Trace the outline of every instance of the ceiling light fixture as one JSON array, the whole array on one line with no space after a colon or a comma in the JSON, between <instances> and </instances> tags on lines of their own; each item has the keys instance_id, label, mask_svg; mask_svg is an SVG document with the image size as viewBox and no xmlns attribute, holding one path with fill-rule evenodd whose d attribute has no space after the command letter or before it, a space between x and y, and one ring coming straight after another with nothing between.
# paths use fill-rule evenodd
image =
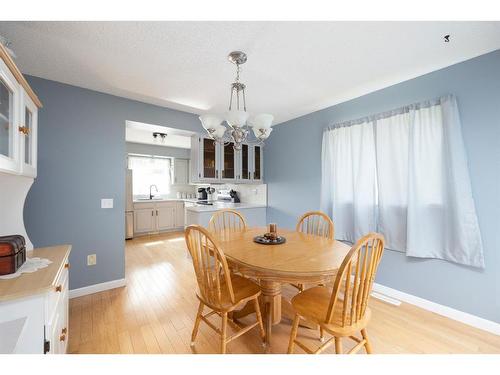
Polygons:
<instances>
[{"instance_id":1,"label":"ceiling light fixture","mask_svg":"<svg viewBox=\"0 0 500 375\"><path fill-rule=\"evenodd\" d=\"M0 44L2 44L12 58L15 59L16 57L16 55L12 49L12 43L4 37L0 35Z\"/></svg>"},{"instance_id":2,"label":"ceiling light fixture","mask_svg":"<svg viewBox=\"0 0 500 375\"><path fill-rule=\"evenodd\" d=\"M165 133L157 132L153 132L153 137L155 142L159 141L158 140L158 137L160 137L161 144L162 143L164 143L165 139L167 136L167 134Z\"/></svg>"},{"instance_id":3,"label":"ceiling light fixture","mask_svg":"<svg viewBox=\"0 0 500 375\"><path fill-rule=\"evenodd\" d=\"M236 76L235 80L231 85L231 92L230 96L229 109L223 117L213 114L206 114L199 117L202 125L212 139L219 143L225 144L234 143L234 150L240 150L243 142L263 144L264 140L268 138L272 130L271 127L274 117L270 114L262 114L251 116L246 110L245 84L240 82L240 65L244 64L247 60L247 56L244 52L238 51L233 51L228 56L229 61L236 65ZM250 129L252 129L256 139L251 142L248 138ZM224 126L222 122L226 122L228 127ZM233 106L233 97L235 102L236 107Z\"/></svg>"}]
</instances>

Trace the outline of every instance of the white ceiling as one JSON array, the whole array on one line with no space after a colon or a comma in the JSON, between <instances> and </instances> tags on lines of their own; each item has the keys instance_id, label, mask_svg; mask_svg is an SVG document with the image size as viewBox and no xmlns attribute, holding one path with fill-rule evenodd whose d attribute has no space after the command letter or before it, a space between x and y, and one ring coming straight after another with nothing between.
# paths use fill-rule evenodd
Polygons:
<instances>
[{"instance_id":1,"label":"white ceiling","mask_svg":"<svg viewBox=\"0 0 500 375\"><path fill-rule=\"evenodd\" d=\"M364 94L500 48L500 22L0 22L0 34L12 41L17 60L23 72L37 76L150 103L196 113L225 111L229 101L229 85L234 77L234 66L225 59L229 51L242 50L248 54L248 62L243 66L242 81L247 84L247 106L250 113L266 112L274 114L276 124ZM443 43L444 34L451 34L451 43Z\"/></svg>"},{"instance_id":2,"label":"white ceiling","mask_svg":"<svg viewBox=\"0 0 500 375\"><path fill-rule=\"evenodd\" d=\"M126 137L125 135L126 142L130 142L170 147L189 149L191 148L191 137L194 133L193 132L172 128L162 126L131 121L127 121L126 124ZM155 139L153 136L153 132L158 132L168 134L163 140L159 137Z\"/></svg>"}]
</instances>

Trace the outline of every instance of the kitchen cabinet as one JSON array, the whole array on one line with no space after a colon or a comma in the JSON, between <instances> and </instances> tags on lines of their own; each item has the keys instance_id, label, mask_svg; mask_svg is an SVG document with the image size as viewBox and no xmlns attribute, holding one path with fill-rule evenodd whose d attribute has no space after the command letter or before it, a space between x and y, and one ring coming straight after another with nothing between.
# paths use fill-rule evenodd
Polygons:
<instances>
[{"instance_id":1,"label":"kitchen cabinet","mask_svg":"<svg viewBox=\"0 0 500 375\"><path fill-rule=\"evenodd\" d=\"M21 88L11 72L4 63L0 60L0 170L4 172L18 173L20 164L19 161L20 157L19 144L19 132L14 126L20 122L19 105L21 93Z\"/></svg>"},{"instance_id":2,"label":"kitchen cabinet","mask_svg":"<svg viewBox=\"0 0 500 375\"><path fill-rule=\"evenodd\" d=\"M233 142L225 145L214 142L212 139L199 135L195 135L192 139L191 157L190 170L191 182L198 183L264 183L263 170L263 145L253 145L244 143L241 150L235 152Z\"/></svg>"},{"instance_id":3,"label":"kitchen cabinet","mask_svg":"<svg viewBox=\"0 0 500 375\"><path fill-rule=\"evenodd\" d=\"M156 224L156 220L155 207L150 208L134 209L134 233L147 233L155 231Z\"/></svg>"},{"instance_id":4,"label":"kitchen cabinet","mask_svg":"<svg viewBox=\"0 0 500 375\"><path fill-rule=\"evenodd\" d=\"M225 144L218 144L220 151L220 180L224 182L234 182L238 179L237 160L237 153L234 149L234 143L231 143Z\"/></svg>"},{"instance_id":5,"label":"kitchen cabinet","mask_svg":"<svg viewBox=\"0 0 500 375\"><path fill-rule=\"evenodd\" d=\"M189 182L189 160L185 159L181 159L175 158L174 161L174 170L173 183L177 185L187 185Z\"/></svg>"},{"instance_id":6,"label":"kitchen cabinet","mask_svg":"<svg viewBox=\"0 0 500 375\"><path fill-rule=\"evenodd\" d=\"M167 204L165 205L161 205L156 207L157 225L157 230L162 231L171 229L175 228L175 222L176 204Z\"/></svg>"},{"instance_id":7,"label":"kitchen cabinet","mask_svg":"<svg viewBox=\"0 0 500 375\"><path fill-rule=\"evenodd\" d=\"M251 174L252 182L257 183L262 183L263 181L263 149L262 145L255 145L250 147L253 149L252 154L251 152L252 158L252 170Z\"/></svg>"},{"instance_id":8,"label":"kitchen cabinet","mask_svg":"<svg viewBox=\"0 0 500 375\"><path fill-rule=\"evenodd\" d=\"M195 136L196 141L192 143L192 154L193 152L193 144L195 144L195 158L191 157L192 165L196 165L195 178L191 181L215 182L220 179L219 171L220 155L220 145L209 138L199 136Z\"/></svg>"},{"instance_id":9,"label":"kitchen cabinet","mask_svg":"<svg viewBox=\"0 0 500 375\"><path fill-rule=\"evenodd\" d=\"M138 202L134 203L134 235L146 234L179 229L184 227L184 201L157 201L155 202Z\"/></svg>"},{"instance_id":10,"label":"kitchen cabinet","mask_svg":"<svg viewBox=\"0 0 500 375\"><path fill-rule=\"evenodd\" d=\"M238 160L239 178L240 182L245 183L249 183L252 179L251 166L251 162L252 154L251 153L252 147L247 144L243 144L238 156Z\"/></svg>"},{"instance_id":11,"label":"kitchen cabinet","mask_svg":"<svg viewBox=\"0 0 500 375\"><path fill-rule=\"evenodd\" d=\"M183 202L176 202L175 211L175 226L176 228L180 228L184 227L185 223L185 208L184 210L185 203Z\"/></svg>"},{"instance_id":12,"label":"kitchen cabinet","mask_svg":"<svg viewBox=\"0 0 500 375\"><path fill-rule=\"evenodd\" d=\"M0 44L0 172L36 178L37 154L37 136L38 110L41 106L41 103L32 90L4 47Z\"/></svg>"},{"instance_id":13,"label":"kitchen cabinet","mask_svg":"<svg viewBox=\"0 0 500 375\"><path fill-rule=\"evenodd\" d=\"M23 90L21 97L21 116L23 116L23 125L24 129L20 132L20 156L21 174L30 177L36 177L37 155L37 141L38 113L37 108L29 96Z\"/></svg>"},{"instance_id":14,"label":"kitchen cabinet","mask_svg":"<svg viewBox=\"0 0 500 375\"><path fill-rule=\"evenodd\" d=\"M71 245L62 245L33 250L32 257L48 258L52 263L34 273L25 273L14 279L4 280L0 283L0 335L0 339L15 343L7 348L0 345L0 354L62 354L66 353L70 333L68 321L69 291L69 266L68 259L71 249ZM1 327L10 326L19 326L20 329L4 331Z\"/></svg>"},{"instance_id":15,"label":"kitchen cabinet","mask_svg":"<svg viewBox=\"0 0 500 375\"><path fill-rule=\"evenodd\" d=\"M221 209L216 206L212 207L204 206L200 208L195 206L186 208L186 226L194 224L207 227L212 215L217 211ZM249 227L257 227L266 226L266 207L246 207L240 208L237 203L232 209L242 214L246 220Z\"/></svg>"}]
</instances>

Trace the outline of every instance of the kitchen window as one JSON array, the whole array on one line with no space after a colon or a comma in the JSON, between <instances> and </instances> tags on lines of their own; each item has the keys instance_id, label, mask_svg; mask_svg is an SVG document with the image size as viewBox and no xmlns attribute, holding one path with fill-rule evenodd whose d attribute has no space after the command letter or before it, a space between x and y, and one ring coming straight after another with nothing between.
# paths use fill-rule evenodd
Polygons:
<instances>
[{"instance_id":1,"label":"kitchen window","mask_svg":"<svg viewBox=\"0 0 500 375\"><path fill-rule=\"evenodd\" d=\"M128 157L128 168L133 171L133 196L145 196L149 197L151 185L156 185L158 192L157 194L153 187L153 193L159 195L166 195L170 193L172 163L172 159L166 157L129 154Z\"/></svg>"}]
</instances>

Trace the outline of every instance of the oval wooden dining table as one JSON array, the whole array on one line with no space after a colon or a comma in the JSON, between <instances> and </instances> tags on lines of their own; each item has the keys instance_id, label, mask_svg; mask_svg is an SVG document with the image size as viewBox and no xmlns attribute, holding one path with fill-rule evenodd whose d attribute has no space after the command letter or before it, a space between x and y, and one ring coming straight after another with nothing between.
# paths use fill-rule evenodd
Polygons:
<instances>
[{"instance_id":1,"label":"oval wooden dining table","mask_svg":"<svg viewBox=\"0 0 500 375\"><path fill-rule=\"evenodd\" d=\"M283 297L281 293L281 287L283 283L299 283L304 284L325 283L332 280L349 250L350 246L335 240L285 229L278 230L278 235L286 237L286 242L278 245L267 245L259 244L253 241L254 237L267 232L267 227L253 227L239 232L229 231L221 231L215 235L225 254L229 264L233 271L241 273L246 276L258 279L262 293L262 301L265 307L265 315L266 345L270 349L272 332L272 326L280 323L283 317L293 320L294 314L290 301ZM246 305L243 309L234 313L234 318L240 318L252 312L252 308Z\"/></svg>"}]
</instances>

